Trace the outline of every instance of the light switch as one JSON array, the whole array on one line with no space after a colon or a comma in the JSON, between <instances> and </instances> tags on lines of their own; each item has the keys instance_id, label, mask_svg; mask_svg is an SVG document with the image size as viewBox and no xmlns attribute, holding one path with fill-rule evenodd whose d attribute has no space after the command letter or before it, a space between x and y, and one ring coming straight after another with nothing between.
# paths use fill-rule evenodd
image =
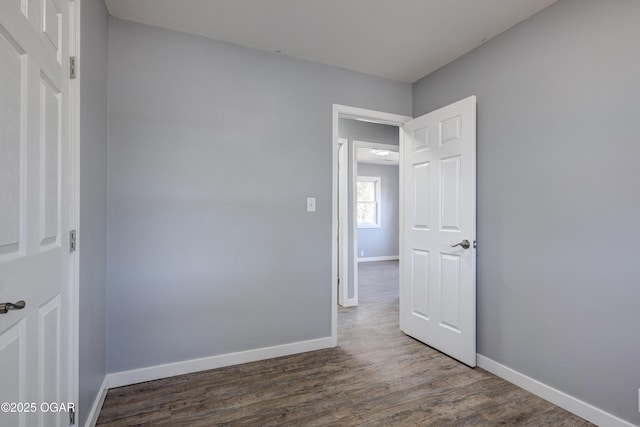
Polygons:
<instances>
[{"instance_id":1,"label":"light switch","mask_svg":"<svg viewBox=\"0 0 640 427\"><path fill-rule=\"evenodd\" d=\"M316 210L316 198L314 197L308 197L307 200L307 212L315 212Z\"/></svg>"}]
</instances>

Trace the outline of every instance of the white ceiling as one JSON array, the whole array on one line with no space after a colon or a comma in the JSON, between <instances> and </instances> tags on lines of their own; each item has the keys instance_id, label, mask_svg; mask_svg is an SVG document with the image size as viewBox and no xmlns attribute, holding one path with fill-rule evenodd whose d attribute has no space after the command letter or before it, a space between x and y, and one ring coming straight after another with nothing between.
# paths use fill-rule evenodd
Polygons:
<instances>
[{"instance_id":1,"label":"white ceiling","mask_svg":"<svg viewBox=\"0 0 640 427\"><path fill-rule=\"evenodd\" d=\"M557 1L555 0L178 0L105 0L109 13L115 17L199 35L236 44L313 61L398 81L412 83L473 49L479 45Z\"/></svg>"},{"instance_id":2,"label":"white ceiling","mask_svg":"<svg viewBox=\"0 0 640 427\"><path fill-rule=\"evenodd\" d=\"M356 158L358 163L364 163L382 165L388 165L399 166L399 151L386 150L381 150L387 152L389 154L382 156L375 153L381 149L374 149L368 148L358 147L356 151Z\"/></svg>"}]
</instances>

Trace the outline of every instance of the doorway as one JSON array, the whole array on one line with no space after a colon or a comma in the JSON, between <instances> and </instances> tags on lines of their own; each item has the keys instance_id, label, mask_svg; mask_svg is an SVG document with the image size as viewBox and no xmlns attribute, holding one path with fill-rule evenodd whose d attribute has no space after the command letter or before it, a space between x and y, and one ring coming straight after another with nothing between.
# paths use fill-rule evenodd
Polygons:
<instances>
[{"instance_id":1,"label":"doorway","mask_svg":"<svg viewBox=\"0 0 640 427\"><path fill-rule=\"evenodd\" d=\"M356 143L349 144L345 138L341 138L340 129L340 120L345 119L357 122L391 126L395 127L395 137L398 142L397 149L400 155L400 144L402 136L401 125L411 117L339 105L333 105L333 179L332 216L333 220L332 229L334 235L332 239L332 317L331 333L333 345L337 345L337 323L338 301L347 306L357 304L357 288L355 284L357 280L357 236L353 237L357 231L357 227L344 227L352 217L355 224L355 215L348 215L348 209L344 209L345 203L345 193L349 187L355 192L355 178L357 174L353 174L351 180L345 180L345 172L339 164L349 163L355 173L356 167ZM371 149L376 149L368 139L372 139L365 136L357 138L353 137L353 141L359 141L361 148L366 148L368 143ZM339 207L341 199L343 208ZM347 235L350 228L351 236ZM348 245L344 242L353 242ZM385 147L376 147L380 149Z\"/></svg>"},{"instance_id":2,"label":"doorway","mask_svg":"<svg viewBox=\"0 0 640 427\"><path fill-rule=\"evenodd\" d=\"M337 154L339 150L340 120L345 119L391 125L398 128L400 188L399 204L400 216L400 278L400 329L405 333L472 367L476 365L476 269L475 265L476 181L476 97L472 96L414 119L374 111L336 105L333 109L333 223L332 338L333 344L337 346L337 249L338 235L337 192L338 179ZM374 223L375 214L370 213L375 205L375 197L364 200L371 205L365 223Z\"/></svg>"},{"instance_id":3,"label":"doorway","mask_svg":"<svg viewBox=\"0 0 640 427\"><path fill-rule=\"evenodd\" d=\"M399 128L395 126L344 119L340 119L339 128L340 133L338 159L338 267L338 304L343 307L351 307L359 304L359 266L370 262L399 261ZM356 138L366 137L369 141L361 141Z\"/></svg>"}]
</instances>

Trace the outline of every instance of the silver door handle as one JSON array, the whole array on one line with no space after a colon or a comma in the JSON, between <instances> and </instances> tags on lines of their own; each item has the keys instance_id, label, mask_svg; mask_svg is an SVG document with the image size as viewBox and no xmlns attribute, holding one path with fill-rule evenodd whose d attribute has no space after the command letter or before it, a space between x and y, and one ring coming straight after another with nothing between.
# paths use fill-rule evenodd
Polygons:
<instances>
[{"instance_id":1,"label":"silver door handle","mask_svg":"<svg viewBox=\"0 0 640 427\"><path fill-rule=\"evenodd\" d=\"M470 243L467 239L463 240L463 241L453 245L451 245L451 247L455 247L460 246L464 249L468 249L470 247Z\"/></svg>"},{"instance_id":2,"label":"silver door handle","mask_svg":"<svg viewBox=\"0 0 640 427\"><path fill-rule=\"evenodd\" d=\"M0 314L4 314L8 312L10 310L19 310L25 308L26 304L25 301L21 300L22 301L18 301L15 303L0 303Z\"/></svg>"}]
</instances>

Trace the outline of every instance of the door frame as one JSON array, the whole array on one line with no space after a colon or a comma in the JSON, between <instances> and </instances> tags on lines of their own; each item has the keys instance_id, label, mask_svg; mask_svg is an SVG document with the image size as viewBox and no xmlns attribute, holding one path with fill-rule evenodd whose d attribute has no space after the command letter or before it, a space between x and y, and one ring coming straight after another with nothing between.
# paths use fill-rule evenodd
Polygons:
<instances>
[{"instance_id":1,"label":"door frame","mask_svg":"<svg viewBox=\"0 0 640 427\"><path fill-rule=\"evenodd\" d=\"M338 291L337 287L338 269L337 261L338 237L338 156L339 136L338 127L340 118L344 118L396 126L399 128L399 148L401 159L403 150L403 136L402 125L413 117L337 104L333 104L332 115L332 209L332 220L331 257L332 261L331 296L331 340L332 346L337 346L337 333ZM403 196L401 191L399 205L401 226L402 228ZM402 162L399 163L400 179L402 176ZM400 261L402 264L402 253L400 253Z\"/></svg>"},{"instance_id":2,"label":"door frame","mask_svg":"<svg viewBox=\"0 0 640 427\"><path fill-rule=\"evenodd\" d=\"M349 273L349 238L348 227L349 219L348 210L349 200L348 196L349 188L348 182L350 165L348 161L350 147L346 138L339 138L338 145L339 152L337 161L339 170L338 175L338 216L339 220L338 231L338 277L339 281L338 286L339 291L337 303L343 306L348 306L350 302L348 297Z\"/></svg>"},{"instance_id":3,"label":"door frame","mask_svg":"<svg viewBox=\"0 0 640 427\"><path fill-rule=\"evenodd\" d=\"M81 15L81 1L76 1L65 2L69 8L69 55L76 58L76 78L69 78L69 137L70 197L70 206L69 229L76 230L76 250L69 255L69 274L66 292L69 310L67 324L69 337L68 348L69 359L68 374L69 398L76 404L75 413L78 421L79 399L79 272L80 232L80 112L80 63L78 59L80 55Z\"/></svg>"}]
</instances>

